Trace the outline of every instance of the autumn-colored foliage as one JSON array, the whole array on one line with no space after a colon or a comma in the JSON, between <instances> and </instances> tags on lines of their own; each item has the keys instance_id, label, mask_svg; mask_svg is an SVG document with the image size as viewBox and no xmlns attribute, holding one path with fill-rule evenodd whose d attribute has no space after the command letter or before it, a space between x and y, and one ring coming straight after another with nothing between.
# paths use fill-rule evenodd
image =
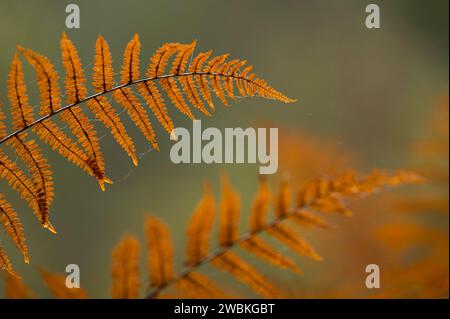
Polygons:
<instances>
[{"instance_id":1,"label":"autumn-colored foliage","mask_svg":"<svg viewBox=\"0 0 450 319\"><path fill-rule=\"evenodd\" d=\"M274 266L291 270L298 275L302 273L299 267L289 258L263 239L261 235L268 234L299 255L316 260L323 259L308 242L301 237L297 230L287 223L291 222L300 227L310 227L327 228L327 222L316 214L322 212L349 215L342 200L346 198L358 198L383 189L409 183L421 183L422 179L414 173L401 171L390 174L382 171L375 171L361 178L353 172L348 171L331 178L319 178L306 183L297 191L295 204L287 194L291 192L291 186L286 183L282 184L277 194L272 196L265 179L261 179L259 189L254 199L249 221L250 231L241 235L239 231L241 207L238 194L231 185L226 176L222 176L222 184L218 230L218 248L210 250L212 229L216 209L210 185L206 184L204 193L187 225L186 268L179 273L175 271L173 245L168 227L160 219L150 216L146 219L145 232L147 240L148 268L152 290L146 297L151 298L165 298L165 289L172 288L176 290L177 295L193 298L222 298L231 295L198 270L201 265L209 264L229 274L262 296L268 298L283 297L283 288L277 286L252 265L237 254L235 250L240 248L249 253ZM139 243L132 235L125 235L114 250L112 256L112 297L117 298L136 298L140 296L140 288L147 285L140 282L139 259ZM45 271L41 271L44 280L57 298L79 298L87 295L82 289L71 295L61 283L62 277ZM273 210L273 217L269 221L269 214ZM19 285L21 281L16 281L14 285Z\"/></svg>"},{"instance_id":2,"label":"autumn-colored foliage","mask_svg":"<svg viewBox=\"0 0 450 319\"><path fill-rule=\"evenodd\" d=\"M50 221L50 210L54 196L53 172L48 160L43 154L40 146L29 134L33 133L63 157L97 179L101 189L105 191L105 184L111 184L112 180L107 177L104 157L101 150L99 138L95 127L81 107L84 102L100 122L111 131L112 136L130 157L134 165L138 165L135 146L116 110L111 106L106 95L111 93L114 98L127 113L154 149L159 149L155 133L144 105L140 104L135 88L165 130L170 134L174 127L160 90L164 91L178 110L193 120L194 114L189 108L190 103L204 114L210 116L214 108L211 96L213 92L227 105L226 98L235 99L235 85L241 96L259 96L288 103L293 101L276 90L250 72L251 67L240 70L247 62L236 59L226 62L227 54L212 58L210 51L193 56L196 44L166 43L151 57L145 77L140 77L140 41L137 33L125 48L119 82L116 86L110 49L105 39L99 35L95 47L93 74L94 93L89 96L82 64L75 45L64 33L61 40L62 63L65 70L65 104L63 104L58 74L49 59L38 53L19 46L11 65L8 80L8 96L12 118L13 133L6 133L5 116L0 107L0 145L10 147L24 164L25 170L0 149L0 175L32 208L42 226L56 234L56 230ZM28 253L20 221L10 204L0 195L1 223L28 263ZM40 117L36 119L27 91L21 56L25 58L35 70L40 97ZM1 268L12 272L11 264L4 251L0 250ZM56 118L68 126L69 134L65 133L57 123ZM172 65L168 69L169 59ZM210 109L205 108L205 101Z\"/></svg>"}]
</instances>

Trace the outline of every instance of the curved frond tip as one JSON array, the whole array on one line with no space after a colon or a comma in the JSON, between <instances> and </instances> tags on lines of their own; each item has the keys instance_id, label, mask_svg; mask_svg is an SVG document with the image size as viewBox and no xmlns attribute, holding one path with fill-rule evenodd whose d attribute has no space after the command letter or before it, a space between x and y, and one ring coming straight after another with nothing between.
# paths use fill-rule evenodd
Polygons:
<instances>
[{"instance_id":1,"label":"curved frond tip","mask_svg":"<svg viewBox=\"0 0 450 319\"><path fill-rule=\"evenodd\" d=\"M218 244L216 249L210 249L215 210L214 200L210 186L206 183L204 193L197 205L187 227L185 269L178 274L173 271L173 249L168 227L154 217L149 217L146 222L146 232L148 243L150 282L153 289L146 297L151 298L164 297L163 290L172 286L183 296L191 298L221 298L224 294L220 287L216 287L215 283L200 272L203 266L210 265L230 275L248 287L256 293L269 298L283 297L283 292L256 268L246 261L244 255L235 250L242 249L246 254L251 254L265 262L277 267L290 270L297 274L303 274L297 264L281 249L265 240L262 236L270 236L299 255L318 261L323 259L303 237L298 230L287 223L292 222L303 228L328 228L326 221L313 213L341 213L348 210L343 200L352 197L360 197L386 188L404 184L421 182L421 178L414 173L400 171L392 173L377 170L362 177L351 171L342 173L330 178L317 178L303 184L296 193L298 201L294 203L291 199L294 192L290 184L283 182L274 197L266 179L260 178L259 188L252 205L249 221L249 232L239 235L238 227L241 213L238 194L231 185L226 175L222 177L220 216L218 224ZM332 203L340 203L327 206L318 203L327 202L328 198L333 198ZM273 209L273 219L268 218Z\"/></svg>"},{"instance_id":2,"label":"curved frond tip","mask_svg":"<svg viewBox=\"0 0 450 319\"><path fill-rule=\"evenodd\" d=\"M138 298L140 288L139 255L140 245L137 239L130 235L125 235L117 246L113 252L112 257L113 262L111 271L112 283L111 293L113 298L120 299L129 299Z\"/></svg>"}]
</instances>

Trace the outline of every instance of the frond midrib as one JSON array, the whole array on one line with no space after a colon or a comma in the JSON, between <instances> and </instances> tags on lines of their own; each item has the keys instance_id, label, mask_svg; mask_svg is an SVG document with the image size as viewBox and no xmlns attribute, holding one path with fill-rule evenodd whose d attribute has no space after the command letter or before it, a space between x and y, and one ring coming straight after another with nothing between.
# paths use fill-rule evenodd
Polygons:
<instances>
[{"instance_id":1,"label":"frond midrib","mask_svg":"<svg viewBox=\"0 0 450 319\"><path fill-rule=\"evenodd\" d=\"M175 277L166 284L151 291L146 297L146 299L152 299L157 297L161 292L165 288L176 283L198 269L201 266L207 264L220 257L232 249L237 247L244 242L262 234L267 233L270 229L287 220L301 210L307 209L314 205L314 203L321 199L331 196L335 193L340 193L336 190L318 197L310 203L290 210L287 214L276 217L271 221L267 223L263 226L255 230L247 232L241 235L231 244L225 247L219 247L213 252L194 265L187 267Z\"/></svg>"},{"instance_id":2,"label":"frond midrib","mask_svg":"<svg viewBox=\"0 0 450 319\"><path fill-rule=\"evenodd\" d=\"M158 76L147 78L143 78L135 81L131 81L127 83L118 85L110 89L101 92L95 93L82 99L78 100L74 103L64 106L46 115L39 118L26 126L11 133L0 140L0 145L6 142L12 138L24 132L40 123L57 115L67 110L69 110L88 101L124 88L134 86L138 84L147 82L151 81L155 81L167 78L172 78L192 76L198 75L201 76L217 76L221 77L232 78L236 80L242 80L256 86L265 91L269 89L249 78L236 75L219 73L215 72L185 72L187 73L174 74L170 74Z\"/></svg>"}]
</instances>

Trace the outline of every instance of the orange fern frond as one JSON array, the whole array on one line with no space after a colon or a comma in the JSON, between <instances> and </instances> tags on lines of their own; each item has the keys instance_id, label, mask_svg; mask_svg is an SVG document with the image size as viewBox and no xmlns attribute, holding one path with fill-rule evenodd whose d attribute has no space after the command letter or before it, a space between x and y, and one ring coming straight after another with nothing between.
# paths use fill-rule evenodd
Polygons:
<instances>
[{"instance_id":1,"label":"orange fern frond","mask_svg":"<svg viewBox=\"0 0 450 319\"><path fill-rule=\"evenodd\" d=\"M55 298L60 299L87 299L88 295L87 295L86 291L81 288L68 288L66 284L66 277L55 273L53 273L41 268L39 271L41 277L49 290Z\"/></svg>"},{"instance_id":2,"label":"orange fern frond","mask_svg":"<svg viewBox=\"0 0 450 319\"><path fill-rule=\"evenodd\" d=\"M253 204L250 216L250 232L239 236L237 229L239 213L239 198L227 180L226 175L222 177L221 217L219 223L219 248L208 254L208 245L213 215L213 199L207 188L188 225L187 251L188 259L185 270L177 275L173 274L172 248L167 228L154 218L149 220L151 227L147 225L146 234L149 239L150 261L150 273L152 285L155 289L147 297L152 298L160 296L163 289L173 283L186 293L186 289L191 289L190 298L202 297L206 292L205 288L192 287L192 283L184 281L193 273L197 273L199 266L209 263L228 273L258 293L266 297L274 298L283 295L265 277L231 250L238 247L275 266L291 270L300 275L301 271L292 260L264 241L258 236L265 233L270 235L300 255L319 261L323 258L301 236L284 222L291 220L305 227L329 228L328 224L321 218L313 214L308 210L317 210L315 203L331 196L360 197L379 190L385 187L397 186L401 184L422 182L420 177L413 173L400 171L392 174L376 171L360 179L354 172L346 172L333 178L321 178L305 183L298 193L298 205L293 205L290 200L290 186L284 183L278 192L273 221L266 220L271 199L271 193L265 180L261 178L259 189Z\"/></svg>"},{"instance_id":3,"label":"orange fern frond","mask_svg":"<svg viewBox=\"0 0 450 319\"><path fill-rule=\"evenodd\" d=\"M48 115L58 110L61 106L61 95L59 87L59 77L53 65L48 58L31 50L18 46L18 50L22 53L34 69L36 73L40 96L40 102L41 106L40 111L40 115Z\"/></svg>"},{"instance_id":4,"label":"orange fern frond","mask_svg":"<svg viewBox=\"0 0 450 319\"><path fill-rule=\"evenodd\" d=\"M111 270L112 284L111 293L113 298L118 299L134 299L139 297L140 283L140 274L138 262L139 260L139 254L140 246L138 240L134 237L130 235L125 235L112 253L112 272Z\"/></svg>"},{"instance_id":5,"label":"orange fern frond","mask_svg":"<svg viewBox=\"0 0 450 319\"><path fill-rule=\"evenodd\" d=\"M288 246L294 251L300 255L306 256L318 261L322 260L322 257L319 255L317 253L311 245L304 240L300 238L295 232L286 225L275 225L268 229L269 234L270 234L280 241Z\"/></svg>"},{"instance_id":6,"label":"orange fern frond","mask_svg":"<svg viewBox=\"0 0 450 319\"><path fill-rule=\"evenodd\" d=\"M166 44L162 49L166 51L163 55L162 60L160 66L160 73L164 72L164 68L166 61L170 58L172 54L178 52L173 61L170 69L169 74L173 74L178 75L184 71L185 65L190 56L188 53L193 52L193 46L195 47L196 43L194 41L191 45L173 44ZM173 103L183 114L187 115L191 119L195 119L188 105L184 99L175 79L176 78L171 77L169 78L161 79L160 83L162 87L165 91Z\"/></svg>"},{"instance_id":7,"label":"orange fern frond","mask_svg":"<svg viewBox=\"0 0 450 319\"><path fill-rule=\"evenodd\" d=\"M98 120L102 122L105 126L111 130L111 134L132 160L135 166L137 166L138 162L133 141L128 134L120 118L116 112L112 107L105 96L98 96L87 102L88 106L95 115ZM94 64L93 85L98 93L101 93L110 89L113 84L113 77L112 60L108 45L104 39L100 36L99 36L96 43Z\"/></svg>"},{"instance_id":8,"label":"orange fern frond","mask_svg":"<svg viewBox=\"0 0 450 319\"><path fill-rule=\"evenodd\" d=\"M170 99L176 108L181 112L186 115L191 119L194 119L193 115L191 111L187 105L176 82L174 78L169 77L167 78L161 78L159 82L162 88ZM160 77L163 75L168 61L174 53L178 51L182 53L183 48L187 47L178 43L167 43L157 50L155 55L159 56L155 68L156 72L156 76ZM181 57L180 59L175 58L171 68L169 74L176 74L178 68L177 61L181 61Z\"/></svg>"},{"instance_id":9,"label":"orange fern frond","mask_svg":"<svg viewBox=\"0 0 450 319\"><path fill-rule=\"evenodd\" d=\"M260 230L266 225L267 221L267 215L270 207L271 197L271 193L266 179L260 176L259 183L259 189L257 194L254 200L251 210L249 222L251 232L256 232Z\"/></svg>"},{"instance_id":10,"label":"orange fern frond","mask_svg":"<svg viewBox=\"0 0 450 319\"><path fill-rule=\"evenodd\" d=\"M204 114L208 116L211 116L210 112L206 109L200 95L197 90L195 85L195 81L194 77L180 77L179 80L183 88L183 91L186 92L187 97L191 104L192 104ZM192 55L195 49L196 41L194 41L191 45L185 46L178 54L176 58L173 63L172 71L177 72L173 74L181 74L185 72L189 59Z\"/></svg>"},{"instance_id":11,"label":"orange fern frond","mask_svg":"<svg viewBox=\"0 0 450 319\"><path fill-rule=\"evenodd\" d=\"M33 140L25 141L27 137L25 132L17 135L12 139L8 141L8 144L15 149L16 153L22 160L30 171L34 187L34 192L38 198L39 207L39 211L35 211L43 226L53 232L56 232L48 219L49 207L53 199L53 190L52 173L46 159L43 157L42 152L37 144ZM10 70L8 81L8 95L11 106L11 110L13 119L13 127L17 130L23 129L34 121L32 109L28 101L28 97L25 84L22 66L17 54L15 54Z\"/></svg>"},{"instance_id":12,"label":"orange fern frond","mask_svg":"<svg viewBox=\"0 0 450 319\"><path fill-rule=\"evenodd\" d=\"M223 298L227 295L205 276L198 272L191 272L185 276L181 277L177 284L177 288L181 291L185 293L190 298L202 298L206 299L215 298Z\"/></svg>"},{"instance_id":13,"label":"orange fern frond","mask_svg":"<svg viewBox=\"0 0 450 319\"><path fill-rule=\"evenodd\" d=\"M25 263L29 263L29 257L28 248L25 242L25 237L22 225L16 213L8 202L6 202L2 194L0 194L0 224L3 228L4 231L10 239L14 242L15 246L19 249L23 256Z\"/></svg>"},{"instance_id":14,"label":"orange fern frond","mask_svg":"<svg viewBox=\"0 0 450 319\"><path fill-rule=\"evenodd\" d=\"M87 89L84 83L86 82L80 58L79 58L77 50L72 42L64 32L61 41L61 45L62 57L63 65L66 72L65 83L66 92L67 96L67 101L69 104L73 104L82 100L84 100L87 94Z\"/></svg>"},{"instance_id":15,"label":"orange fern frond","mask_svg":"<svg viewBox=\"0 0 450 319\"><path fill-rule=\"evenodd\" d=\"M12 161L4 154L0 150L0 177L6 180L9 185L25 200L36 214L40 214L41 212L40 199L35 192L35 188L32 180L18 167L16 163Z\"/></svg>"},{"instance_id":16,"label":"orange fern frond","mask_svg":"<svg viewBox=\"0 0 450 319\"><path fill-rule=\"evenodd\" d=\"M298 224L306 228L317 227L321 228L326 229L331 227L332 226L328 223L322 218L306 210L301 210L297 212L295 212L292 216L292 220Z\"/></svg>"},{"instance_id":17,"label":"orange fern frond","mask_svg":"<svg viewBox=\"0 0 450 319\"><path fill-rule=\"evenodd\" d=\"M44 228L46 228L53 233L57 233L49 219L49 209L54 196L53 189L52 172L50 167L42 153L37 143L33 140L23 141L26 137L26 133L22 133L22 137L17 137L8 142L15 150L17 155L20 157L27 167L31 174L34 188L34 193L37 198L38 206L38 210L35 210L35 213Z\"/></svg>"},{"instance_id":18,"label":"orange fern frond","mask_svg":"<svg viewBox=\"0 0 450 319\"><path fill-rule=\"evenodd\" d=\"M239 257L235 253L228 251L222 255L214 259L212 262L214 266L233 275L236 278L245 284L258 293L268 298L275 298L280 296L278 290L252 266Z\"/></svg>"},{"instance_id":19,"label":"orange fern frond","mask_svg":"<svg viewBox=\"0 0 450 319\"><path fill-rule=\"evenodd\" d=\"M156 141L155 134L147 113L138 99L131 89L127 87L124 87L114 92L114 96L117 102L126 110L133 121L137 126L145 137L157 151L159 149ZM131 83L139 79L139 66L140 42L137 33L132 40L128 43L123 55L123 64L120 72L121 76L121 84L127 84ZM149 104L148 98L146 98L145 91L141 89L140 91Z\"/></svg>"},{"instance_id":20,"label":"orange fern frond","mask_svg":"<svg viewBox=\"0 0 450 319\"><path fill-rule=\"evenodd\" d=\"M238 237L238 226L240 210L240 202L239 198L237 194L230 184L227 176L223 175L221 179L222 183L222 196L220 205L221 211L220 217L219 238L219 244L224 247L232 245Z\"/></svg>"},{"instance_id":21,"label":"orange fern frond","mask_svg":"<svg viewBox=\"0 0 450 319\"><path fill-rule=\"evenodd\" d=\"M247 251L268 262L276 266L292 270L294 273L301 274L302 272L298 266L296 266L294 262L280 253L273 247L259 237L251 237L241 243L241 247Z\"/></svg>"},{"instance_id":22,"label":"orange fern frond","mask_svg":"<svg viewBox=\"0 0 450 319\"><path fill-rule=\"evenodd\" d=\"M83 151L79 148L78 143L73 141L52 121L49 119L42 122L35 126L33 129L43 141L49 145L53 150L57 150L60 155L76 165L82 169L87 173L91 175L95 176L95 167Z\"/></svg>"},{"instance_id":23,"label":"orange fern frond","mask_svg":"<svg viewBox=\"0 0 450 319\"><path fill-rule=\"evenodd\" d=\"M139 86L139 90L144 99L151 109L157 119L166 131L170 134L174 128L172 120L168 114L167 109L165 105L161 94L155 84L151 81L145 81ZM148 79L153 79L160 75L164 71L160 72L160 65L162 61L163 55L160 48L156 52L150 59L150 62L148 66L146 75Z\"/></svg>"},{"instance_id":24,"label":"orange fern frond","mask_svg":"<svg viewBox=\"0 0 450 319\"><path fill-rule=\"evenodd\" d=\"M134 144L119 116L106 96L110 93L126 112L155 150L159 149L149 115L140 101L139 95L143 98L153 114L167 132L173 134L174 124L167 110L162 89L176 108L191 119L195 118L193 111L198 111L209 116L214 108L212 92L228 106L227 97L233 100L237 97L234 91L236 86L242 97L258 95L288 103L293 101L272 88L250 71L250 67L241 70L247 62L238 58L226 62L228 54L211 58L211 50L194 55L196 40L189 44L175 43L164 43L149 60L145 78L140 78L140 41L137 33L127 45L124 51L120 73L120 81L115 81L111 53L107 42L100 35L96 41L92 79L94 93L89 96L81 60L73 42L63 33L60 45L64 70L65 90L60 90L59 77L54 66L48 58L31 50L18 46L11 65L8 78L8 97L11 105L13 133L7 133L4 115L0 109L0 145L10 145L24 164L24 170L0 150L0 176L25 199L38 217L42 225L55 233L49 219L50 209L53 199L52 171L37 142L30 138L32 132L64 158L78 166L87 173L97 179L101 189L105 191L105 184L113 182L106 176L105 163L95 125L81 107L84 103L102 125L109 129L113 137L137 166L138 160ZM21 58L25 58L33 68L37 79L37 87L39 91L40 117L36 119L27 92ZM62 104L62 94L66 96L66 105ZM67 133L62 126L62 122L67 126Z\"/></svg>"},{"instance_id":25,"label":"orange fern frond","mask_svg":"<svg viewBox=\"0 0 450 319\"><path fill-rule=\"evenodd\" d=\"M42 205L42 198L35 192L35 188L32 180L18 167L16 163L12 161L4 154L0 150L0 178L4 179L24 200L28 202L29 205L36 215L44 217L48 211ZM47 227L50 225L47 219ZM54 231L51 227L50 229Z\"/></svg>"},{"instance_id":26,"label":"orange fern frond","mask_svg":"<svg viewBox=\"0 0 450 319\"><path fill-rule=\"evenodd\" d=\"M128 44L125 50L123 57L123 63L121 71L121 83L131 83L138 80L140 75L139 66L140 61L139 60L141 43L140 42L138 34L135 34L132 40Z\"/></svg>"},{"instance_id":27,"label":"orange fern frond","mask_svg":"<svg viewBox=\"0 0 450 319\"><path fill-rule=\"evenodd\" d=\"M283 217L290 212L289 211L289 210L292 205L291 204L291 190L289 185L287 182L283 182L280 187L275 202L275 216L279 218Z\"/></svg>"},{"instance_id":28,"label":"orange fern frond","mask_svg":"<svg viewBox=\"0 0 450 319\"><path fill-rule=\"evenodd\" d=\"M6 270L9 274L13 276L18 277L18 276L14 271L12 267L12 265L6 253L0 245L0 270Z\"/></svg>"},{"instance_id":29,"label":"orange fern frond","mask_svg":"<svg viewBox=\"0 0 450 319\"><path fill-rule=\"evenodd\" d=\"M205 67L204 69L204 73L209 74L216 74L218 70L223 63L228 58L229 54L226 54L212 58L211 59ZM220 78L217 76L213 75L209 75L209 77L213 90L218 98L220 99L225 106L228 106L228 101L226 100L225 93L222 88L220 84Z\"/></svg>"},{"instance_id":30,"label":"orange fern frond","mask_svg":"<svg viewBox=\"0 0 450 319\"><path fill-rule=\"evenodd\" d=\"M319 199L312 205L311 206L312 209L323 212L334 213L339 213L346 216L352 216L352 212L346 207L340 198L334 196L330 196L325 198Z\"/></svg>"},{"instance_id":31,"label":"orange fern frond","mask_svg":"<svg viewBox=\"0 0 450 319\"><path fill-rule=\"evenodd\" d=\"M279 267L290 269L296 273L301 273L300 269L288 258L277 252L275 248L270 245L260 238L255 236L249 236L249 238L243 241L241 245L242 248L262 259L267 261ZM259 189L252 206L249 219L250 233L251 234L261 231L265 227L267 226L267 217L271 200L271 193L266 179L260 176L259 183Z\"/></svg>"},{"instance_id":32,"label":"orange fern frond","mask_svg":"<svg viewBox=\"0 0 450 319\"><path fill-rule=\"evenodd\" d=\"M189 68L189 73L197 73L197 75L194 75L192 80L189 82L192 87L194 87L194 82L198 87L202 97L208 104L210 109L214 110L215 108L212 101L210 90L208 85L208 81L205 80L203 75L199 75L202 71L202 67L205 62L211 55L213 51L207 51L209 52L204 52L197 55L193 60Z\"/></svg>"},{"instance_id":33,"label":"orange fern frond","mask_svg":"<svg viewBox=\"0 0 450 319\"><path fill-rule=\"evenodd\" d=\"M35 70L37 78L41 104L40 115L45 116L53 114L61 108L61 95L58 82L59 77L52 63L45 57L31 50L23 48L19 46L18 48ZM81 168L89 174L94 175L87 157L79 148L78 143L73 142L49 117L36 125L33 129L44 142L51 146L53 150L57 150L63 157Z\"/></svg>"},{"instance_id":34,"label":"orange fern frond","mask_svg":"<svg viewBox=\"0 0 450 319\"><path fill-rule=\"evenodd\" d=\"M196 209L189 222L187 228L186 265L191 266L195 266L206 257L209 251L209 243L211 231L213 224L215 207L214 206L214 199L209 184L206 184L203 197L197 205Z\"/></svg>"},{"instance_id":35,"label":"orange fern frond","mask_svg":"<svg viewBox=\"0 0 450 319\"><path fill-rule=\"evenodd\" d=\"M93 86L97 92L101 92L110 91L113 87L115 83L114 79L114 75L113 62L109 46L106 40L100 35L97 38L95 48L95 57L93 71Z\"/></svg>"},{"instance_id":36,"label":"orange fern frond","mask_svg":"<svg viewBox=\"0 0 450 319\"><path fill-rule=\"evenodd\" d=\"M149 255L148 266L150 274L150 279L153 287L158 288L164 287L174 277L173 264L173 249L168 229L164 224L154 217L148 217L146 221L146 232Z\"/></svg>"},{"instance_id":37,"label":"orange fern frond","mask_svg":"<svg viewBox=\"0 0 450 319\"><path fill-rule=\"evenodd\" d=\"M13 121L13 129L18 130L22 129L34 122L33 111L28 101L28 95L27 95L22 66L17 53L16 53L11 64L8 79L8 97L11 104L11 108Z\"/></svg>"}]
</instances>

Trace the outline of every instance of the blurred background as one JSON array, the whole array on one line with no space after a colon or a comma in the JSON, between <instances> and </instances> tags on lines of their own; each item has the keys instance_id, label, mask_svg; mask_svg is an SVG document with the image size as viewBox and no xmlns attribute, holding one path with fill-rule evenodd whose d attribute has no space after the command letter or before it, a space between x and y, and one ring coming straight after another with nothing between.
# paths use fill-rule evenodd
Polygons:
<instances>
[{"instance_id":1,"label":"blurred background","mask_svg":"<svg viewBox=\"0 0 450 319\"><path fill-rule=\"evenodd\" d=\"M241 99L227 108L218 103L214 117L202 119L202 127L278 127L280 131L280 173L310 175L302 165L302 159L312 158L319 173L341 156L351 158L346 164L364 172L372 168L413 168L416 164L415 141L435 136L428 119L439 104L442 109L437 118L447 117L447 132L444 138L448 139L448 1L376 1L381 10L381 28L369 30L365 26L365 7L371 1L287 1L248 0L208 1L204 0L140 1L38 1L0 0L0 97L4 111L8 113L6 85L8 70L17 44L32 49L50 58L62 76L59 42L62 32L66 32L78 48L88 79L91 75L96 36L100 33L109 43L117 71L126 44L137 31L141 35L141 72L155 50L164 42L198 42L197 52L213 49L216 54L226 53L250 61L256 74L290 97L298 99L297 103L285 104L259 98ZM97 126L107 165L107 174L115 183L101 193L96 181L43 145L54 171L56 191L51 217L59 234L53 235L41 228L27 205L1 180L0 188L22 218L31 254L31 265L26 265L4 235L0 234L0 241L26 284L41 297L51 297L36 270L41 267L63 274L67 264L75 263L81 267L81 284L93 298L109 298L111 250L124 233L134 233L144 245L143 222L146 214L153 214L167 223L172 231L178 268L181 269L184 253L186 224L202 192L202 182L209 179L218 195L219 173L228 172L232 183L241 195L244 221L257 187L258 165L174 165L169 158L171 140L154 119L161 152L151 151L134 125L122 117L142 156L139 167L135 168L103 126ZM355 215L350 219L337 218L338 230L309 232L305 235L326 260L320 263L293 256L305 274L300 277L250 259L262 272L296 297L365 297L368 293L364 286L366 264L380 264L383 288L375 294L402 297L423 296L424 291L438 297L448 297L448 194L442 191L443 200L447 200L446 213L438 214L432 209L426 217L397 212L392 199L378 195L354 207ZM446 236L430 241L428 248L438 240L447 252L432 261L443 277L425 285L427 271L419 271L401 281L394 273L405 273L409 261L422 253L417 251L403 258L398 250L388 250L397 239L387 239L386 230L378 229L394 222L409 222L427 228L437 226ZM81 29L65 29L66 6L73 2L81 7ZM204 273L218 282L226 282L243 296L255 296L243 286L231 284L228 275L207 267ZM25 66L26 78L32 103L38 105L38 94L32 69ZM190 128L192 124L168 103L175 125ZM407 198L421 191L408 186L396 197ZM145 258L142 258L142 280L146 283ZM318 149L317 153L307 151L305 141ZM448 147L443 157L448 176ZM432 187L421 190L436 194ZM448 178L442 187L448 190Z\"/></svg>"}]
</instances>

